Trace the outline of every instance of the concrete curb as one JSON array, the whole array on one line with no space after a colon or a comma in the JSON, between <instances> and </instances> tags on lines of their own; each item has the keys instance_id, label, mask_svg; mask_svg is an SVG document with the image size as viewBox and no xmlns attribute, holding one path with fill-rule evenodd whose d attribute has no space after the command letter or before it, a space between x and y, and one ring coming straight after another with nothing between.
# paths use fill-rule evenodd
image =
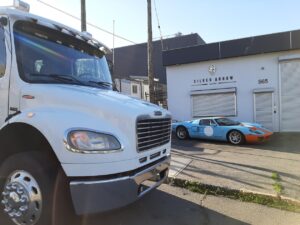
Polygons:
<instances>
[{"instance_id":1,"label":"concrete curb","mask_svg":"<svg viewBox=\"0 0 300 225\"><path fill-rule=\"evenodd\" d=\"M230 189L232 190L236 190L244 193L259 194L257 195L267 196L275 198L280 198L280 199L292 202L298 205L300 205L300 200L299 200L285 196L281 195L277 196L279 195L271 194L263 192L254 191L246 189L240 189L242 190L234 189Z\"/></svg>"},{"instance_id":2,"label":"concrete curb","mask_svg":"<svg viewBox=\"0 0 300 225\"><path fill-rule=\"evenodd\" d=\"M225 187L217 186L209 184L206 184L191 180L186 180L174 177L169 177L168 180L168 185L171 185L182 188L186 188L183 184L193 183L193 184L201 186L203 188L219 190L220 192L221 193L216 193L215 196L231 197L233 195L227 195L223 193L231 192L231 194L239 194L237 193L244 194L251 194L256 195L262 197L270 198L274 200L278 200L291 204L295 206L300 207L300 202L299 200L283 196L279 196L272 194L265 193L254 191L243 189L242 190L229 188L230 187ZM207 195L211 195L213 194L209 194Z\"/></svg>"}]
</instances>

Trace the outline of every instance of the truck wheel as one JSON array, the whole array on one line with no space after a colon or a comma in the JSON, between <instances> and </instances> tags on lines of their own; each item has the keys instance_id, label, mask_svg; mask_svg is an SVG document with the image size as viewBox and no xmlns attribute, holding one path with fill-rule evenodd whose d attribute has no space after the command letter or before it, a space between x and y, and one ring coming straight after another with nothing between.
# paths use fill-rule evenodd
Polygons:
<instances>
[{"instance_id":1,"label":"truck wheel","mask_svg":"<svg viewBox=\"0 0 300 225\"><path fill-rule=\"evenodd\" d=\"M16 154L6 159L0 169L0 178L2 178L2 182L0 184L1 191L0 196L1 202L4 207L4 215L0 213L0 218L4 217L13 224L20 225L27 225L64 224L63 219L67 219L66 224L72 224L69 220L69 218L65 218L58 212L58 208L69 212L71 211L71 202L68 197L67 188L66 189L67 184L66 179L62 178L63 174L59 172L59 166L49 160L49 157L45 157L45 152L43 155L38 152L25 152L23 153Z\"/></svg>"},{"instance_id":2,"label":"truck wheel","mask_svg":"<svg viewBox=\"0 0 300 225\"><path fill-rule=\"evenodd\" d=\"M179 126L176 130L176 137L179 139L183 140L188 138L189 136L188 132L186 128L182 126Z\"/></svg>"},{"instance_id":3,"label":"truck wheel","mask_svg":"<svg viewBox=\"0 0 300 225\"><path fill-rule=\"evenodd\" d=\"M245 142L245 138L244 135L240 132L236 130L233 130L229 132L228 135L228 140L231 144L235 145L239 145L244 143Z\"/></svg>"}]
</instances>

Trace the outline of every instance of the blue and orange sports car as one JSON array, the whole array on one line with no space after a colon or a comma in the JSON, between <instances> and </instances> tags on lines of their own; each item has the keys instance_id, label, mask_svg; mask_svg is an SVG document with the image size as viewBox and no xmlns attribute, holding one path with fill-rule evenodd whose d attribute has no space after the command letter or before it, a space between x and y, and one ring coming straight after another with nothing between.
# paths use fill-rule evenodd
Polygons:
<instances>
[{"instance_id":1,"label":"blue and orange sports car","mask_svg":"<svg viewBox=\"0 0 300 225\"><path fill-rule=\"evenodd\" d=\"M180 122L176 122L172 124L172 130L174 131L178 139L185 139L189 137L194 138L208 139L213 140L228 141L233 144L236 145L242 144L246 142L249 143L253 143L262 142L269 139L273 133L259 124L253 123L240 122L234 121L228 118L222 117L211 117L207 118L203 118L190 121Z\"/></svg>"}]
</instances>

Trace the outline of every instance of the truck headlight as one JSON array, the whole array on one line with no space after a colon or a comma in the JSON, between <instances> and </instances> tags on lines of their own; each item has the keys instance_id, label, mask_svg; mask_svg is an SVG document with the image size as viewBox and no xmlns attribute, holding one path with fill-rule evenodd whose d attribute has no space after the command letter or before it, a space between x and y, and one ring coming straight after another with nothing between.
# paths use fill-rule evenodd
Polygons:
<instances>
[{"instance_id":1,"label":"truck headlight","mask_svg":"<svg viewBox=\"0 0 300 225\"><path fill-rule=\"evenodd\" d=\"M117 138L110 134L95 132L97 131L81 130L72 130L68 132L67 133L65 143L68 150L75 152L84 153L109 153L119 151L123 150L122 149L121 145Z\"/></svg>"}]
</instances>

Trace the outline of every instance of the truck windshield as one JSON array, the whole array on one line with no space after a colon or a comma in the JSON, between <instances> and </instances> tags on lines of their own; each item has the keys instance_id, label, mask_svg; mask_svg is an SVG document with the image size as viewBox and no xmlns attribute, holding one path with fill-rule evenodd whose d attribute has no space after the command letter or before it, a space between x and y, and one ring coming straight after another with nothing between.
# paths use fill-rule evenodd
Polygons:
<instances>
[{"instance_id":1,"label":"truck windshield","mask_svg":"<svg viewBox=\"0 0 300 225\"><path fill-rule=\"evenodd\" d=\"M14 36L19 74L24 81L31 83L60 83L81 85L97 87L108 89L112 89L112 80L104 53L97 47L95 47L85 41L79 39L55 29L51 29L32 22L24 21L17 21L14 26Z\"/></svg>"}]
</instances>

